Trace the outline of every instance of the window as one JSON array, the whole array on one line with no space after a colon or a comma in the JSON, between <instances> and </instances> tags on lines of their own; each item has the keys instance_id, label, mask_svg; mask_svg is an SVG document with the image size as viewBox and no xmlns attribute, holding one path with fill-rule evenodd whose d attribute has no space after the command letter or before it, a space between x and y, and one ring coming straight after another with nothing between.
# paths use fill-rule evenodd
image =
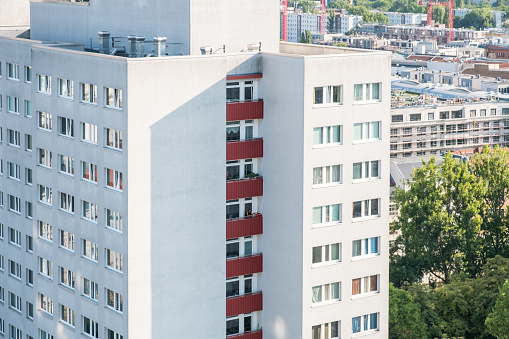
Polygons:
<instances>
[{"instance_id":1,"label":"window","mask_svg":"<svg viewBox=\"0 0 509 339\"><path fill-rule=\"evenodd\" d=\"M95 338L99 338L99 332L98 323L86 317L83 317L83 330L84 334L90 337Z\"/></svg>"},{"instance_id":2,"label":"window","mask_svg":"<svg viewBox=\"0 0 509 339\"><path fill-rule=\"evenodd\" d=\"M226 297L230 297L235 296L242 294L249 294L253 292L253 274L248 274L250 275L246 275L228 279L226 281Z\"/></svg>"},{"instance_id":3,"label":"window","mask_svg":"<svg viewBox=\"0 0 509 339\"><path fill-rule=\"evenodd\" d=\"M496 116L496 109L490 109L490 115L494 116L495 114Z\"/></svg>"},{"instance_id":4,"label":"window","mask_svg":"<svg viewBox=\"0 0 509 339\"><path fill-rule=\"evenodd\" d=\"M340 300L340 285L339 281L334 283L320 285L312 287L312 304L316 304L325 302L338 301Z\"/></svg>"},{"instance_id":5,"label":"window","mask_svg":"<svg viewBox=\"0 0 509 339\"><path fill-rule=\"evenodd\" d=\"M97 125L86 123L81 123L81 131L82 129L81 141L82 141L95 144L97 143Z\"/></svg>"},{"instance_id":6,"label":"window","mask_svg":"<svg viewBox=\"0 0 509 339\"><path fill-rule=\"evenodd\" d=\"M486 109L481 109L480 112L480 116L486 116Z\"/></svg>"},{"instance_id":7,"label":"window","mask_svg":"<svg viewBox=\"0 0 509 339\"><path fill-rule=\"evenodd\" d=\"M312 252L312 265L324 263L335 263L341 261L341 246L338 242L334 244L326 245L313 247Z\"/></svg>"},{"instance_id":8,"label":"window","mask_svg":"<svg viewBox=\"0 0 509 339\"><path fill-rule=\"evenodd\" d=\"M20 110L20 105L19 98L8 96L7 97L7 105L8 103L7 109L9 113L19 114Z\"/></svg>"},{"instance_id":9,"label":"window","mask_svg":"<svg viewBox=\"0 0 509 339\"><path fill-rule=\"evenodd\" d=\"M45 258L39 257L39 273L44 276L50 279L54 278L53 277L53 263Z\"/></svg>"},{"instance_id":10,"label":"window","mask_svg":"<svg viewBox=\"0 0 509 339\"><path fill-rule=\"evenodd\" d=\"M60 275L59 279L60 284L61 284L72 289L74 289L75 285L75 274L74 272L62 267L60 267Z\"/></svg>"},{"instance_id":11,"label":"window","mask_svg":"<svg viewBox=\"0 0 509 339\"><path fill-rule=\"evenodd\" d=\"M123 132L112 129L107 128L105 129L106 135L106 147L112 148L118 150L122 150L122 133Z\"/></svg>"},{"instance_id":12,"label":"window","mask_svg":"<svg viewBox=\"0 0 509 339\"><path fill-rule=\"evenodd\" d=\"M3 287L0 287L0 301L3 305L4 301L4 292L5 292ZM2 331L3 333L3 330Z\"/></svg>"},{"instance_id":13,"label":"window","mask_svg":"<svg viewBox=\"0 0 509 339\"><path fill-rule=\"evenodd\" d=\"M84 257L93 261L97 262L98 260L98 245L88 240L84 239L82 239L83 247L82 246L82 251L83 257Z\"/></svg>"},{"instance_id":14,"label":"window","mask_svg":"<svg viewBox=\"0 0 509 339\"><path fill-rule=\"evenodd\" d=\"M45 222L39 220L38 222L39 226L38 228L39 232L39 237L50 242L52 242L53 238L53 226Z\"/></svg>"},{"instance_id":15,"label":"window","mask_svg":"<svg viewBox=\"0 0 509 339\"><path fill-rule=\"evenodd\" d=\"M106 249L106 265L111 268L117 271L122 272L123 270L123 255L119 253L109 249Z\"/></svg>"},{"instance_id":16,"label":"window","mask_svg":"<svg viewBox=\"0 0 509 339\"><path fill-rule=\"evenodd\" d=\"M21 271L22 269L20 264L15 262L11 260L9 260L8 263L9 270L9 274L10 276L18 279L21 280Z\"/></svg>"},{"instance_id":17,"label":"window","mask_svg":"<svg viewBox=\"0 0 509 339\"><path fill-rule=\"evenodd\" d=\"M84 278L83 279L84 285L83 283L84 288L83 292L83 296L87 297L96 301L98 301L98 284L88 279Z\"/></svg>"},{"instance_id":18,"label":"window","mask_svg":"<svg viewBox=\"0 0 509 339\"><path fill-rule=\"evenodd\" d=\"M28 286L33 286L33 271L29 269L26 269L26 282Z\"/></svg>"},{"instance_id":19,"label":"window","mask_svg":"<svg viewBox=\"0 0 509 339\"><path fill-rule=\"evenodd\" d=\"M375 179L380 179L380 160L370 161L363 162L353 163L353 180L356 181Z\"/></svg>"},{"instance_id":20,"label":"window","mask_svg":"<svg viewBox=\"0 0 509 339\"><path fill-rule=\"evenodd\" d=\"M0 334L4 335L3 334L5 333L5 324L4 320L0 318Z\"/></svg>"},{"instance_id":21,"label":"window","mask_svg":"<svg viewBox=\"0 0 509 339\"><path fill-rule=\"evenodd\" d=\"M24 101L25 109L25 116L28 118L32 118L32 106L31 101L26 100Z\"/></svg>"},{"instance_id":22,"label":"window","mask_svg":"<svg viewBox=\"0 0 509 339\"><path fill-rule=\"evenodd\" d=\"M96 104L97 100L97 86L91 84L81 83L81 102L93 104Z\"/></svg>"},{"instance_id":23,"label":"window","mask_svg":"<svg viewBox=\"0 0 509 339\"><path fill-rule=\"evenodd\" d=\"M86 162L82 162L82 179L91 182L97 183L97 166L93 164Z\"/></svg>"},{"instance_id":24,"label":"window","mask_svg":"<svg viewBox=\"0 0 509 339\"><path fill-rule=\"evenodd\" d=\"M316 325L312 327L312 339L339 339L340 337L340 322L338 321L334 321L336 322L327 323L319 325ZM323 332L323 337L322 335Z\"/></svg>"},{"instance_id":25,"label":"window","mask_svg":"<svg viewBox=\"0 0 509 339\"><path fill-rule=\"evenodd\" d=\"M426 120L434 120L434 113L428 113L428 119Z\"/></svg>"},{"instance_id":26,"label":"window","mask_svg":"<svg viewBox=\"0 0 509 339\"><path fill-rule=\"evenodd\" d=\"M61 210L69 213L74 214L74 196L71 195L66 193L60 192L60 208Z\"/></svg>"},{"instance_id":27,"label":"window","mask_svg":"<svg viewBox=\"0 0 509 339\"><path fill-rule=\"evenodd\" d=\"M341 104L342 100L342 86L337 85L334 86L315 87L313 93L313 104Z\"/></svg>"},{"instance_id":28,"label":"window","mask_svg":"<svg viewBox=\"0 0 509 339\"><path fill-rule=\"evenodd\" d=\"M43 330L39 329L39 339L54 339L54 336L50 334Z\"/></svg>"},{"instance_id":29,"label":"window","mask_svg":"<svg viewBox=\"0 0 509 339\"><path fill-rule=\"evenodd\" d=\"M70 308L66 306L62 305L60 305L61 307L61 320L66 324L73 327L75 326L75 311Z\"/></svg>"},{"instance_id":30,"label":"window","mask_svg":"<svg viewBox=\"0 0 509 339\"><path fill-rule=\"evenodd\" d=\"M123 296L120 294L109 289L106 289L106 306L120 313L123 313Z\"/></svg>"},{"instance_id":31,"label":"window","mask_svg":"<svg viewBox=\"0 0 509 339\"><path fill-rule=\"evenodd\" d=\"M52 203L52 189L49 187L41 185L37 185L39 186L39 202L49 205L53 204Z\"/></svg>"},{"instance_id":32,"label":"window","mask_svg":"<svg viewBox=\"0 0 509 339\"><path fill-rule=\"evenodd\" d=\"M87 201L82 200L82 216L83 218L92 222L97 223L97 205L89 202Z\"/></svg>"},{"instance_id":33,"label":"window","mask_svg":"<svg viewBox=\"0 0 509 339\"><path fill-rule=\"evenodd\" d=\"M8 199L9 205L8 207L10 211L18 213L21 213L21 199L17 197L12 195L8 195Z\"/></svg>"},{"instance_id":34,"label":"window","mask_svg":"<svg viewBox=\"0 0 509 339\"><path fill-rule=\"evenodd\" d=\"M30 66L24 66L25 72L25 82L30 83L32 82L32 70Z\"/></svg>"},{"instance_id":35,"label":"window","mask_svg":"<svg viewBox=\"0 0 509 339\"><path fill-rule=\"evenodd\" d=\"M50 298L42 294L39 294L40 305L39 303L39 305L40 309L52 315L53 313L53 300Z\"/></svg>"},{"instance_id":36,"label":"window","mask_svg":"<svg viewBox=\"0 0 509 339\"><path fill-rule=\"evenodd\" d=\"M20 179L20 165L10 162L7 162L8 172L8 174L7 172L9 178L19 181Z\"/></svg>"},{"instance_id":37,"label":"window","mask_svg":"<svg viewBox=\"0 0 509 339\"><path fill-rule=\"evenodd\" d=\"M34 307L32 303L28 302L26 302L26 314L27 318L33 320L34 314ZM27 338L28 339L28 335Z\"/></svg>"},{"instance_id":38,"label":"window","mask_svg":"<svg viewBox=\"0 0 509 339\"><path fill-rule=\"evenodd\" d=\"M352 296L356 296L360 295L378 293L379 291L379 275L370 275L372 276L361 277L363 278L352 279Z\"/></svg>"},{"instance_id":39,"label":"window","mask_svg":"<svg viewBox=\"0 0 509 339\"><path fill-rule=\"evenodd\" d=\"M74 158L68 156L60 155L59 154L60 166L60 173L66 174L69 175L74 176Z\"/></svg>"},{"instance_id":40,"label":"window","mask_svg":"<svg viewBox=\"0 0 509 339\"><path fill-rule=\"evenodd\" d=\"M403 115L392 115L391 118L393 123L396 122L403 122Z\"/></svg>"},{"instance_id":41,"label":"window","mask_svg":"<svg viewBox=\"0 0 509 339\"><path fill-rule=\"evenodd\" d=\"M341 184L341 165L333 165L331 166L315 167L313 170L313 186L327 185L336 184Z\"/></svg>"},{"instance_id":42,"label":"window","mask_svg":"<svg viewBox=\"0 0 509 339\"><path fill-rule=\"evenodd\" d=\"M20 132L15 130L7 129L8 137L8 143L10 146L19 147L20 147Z\"/></svg>"},{"instance_id":43,"label":"window","mask_svg":"<svg viewBox=\"0 0 509 339\"><path fill-rule=\"evenodd\" d=\"M455 119L459 119L462 118L463 114L462 111L452 111L451 114L451 118Z\"/></svg>"},{"instance_id":44,"label":"window","mask_svg":"<svg viewBox=\"0 0 509 339\"><path fill-rule=\"evenodd\" d=\"M354 141L362 140L369 141L380 140L380 122L376 121L377 122L354 123Z\"/></svg>"},{"instance_id":45,"label":"window","mask_svg":"<svg viewBox=\"0 0 509 339\"><path fill-rule=\"evenodd\" d=\"M440 119L449 119L449 112L445 111L447 112L441 112L439 113Z\"/></svg>"},{"instance_id":46,"label":"window","mask_svg":"<svg viewBox=\"0 0 509 339\"><path fill-rule=\"evenodd\" d=\"M106 227L113 229L117 231L122 232L123 230L123 223L122 214L118 212L108 209L106 209Z\"/></svg>"},{"instance_id":47,"label":"window","mask_svg":"<svg viewBox=\"0 0 509 339\"><path fill-rule=\"evenodd\" d=\"M28 235L26 237L26 248L27 252L32 253L33 253L33 237Z\"/></svg>"},{"instance_id":48,"label":"window","mask_svg":"<svg viewBox=\"0 0 509 339\"><path fill-rule=\"evenodd\" d=\"M19 329L11 325L9 325L9 339L23 339L22 331Z\"/></svg>"},{"instance_id":49,"label":"window","mask_svg":"<svg viewBox=\"0 0 509 339\"><path fill-rule=\"evenodd\" d=\"M3 240L4 238L4 226L1 222L0 224L0 240Z\"/></svg>"},{"instance_id":50,"label":"window","mask_svg":"<svg viewBox=\"0 0 509 339\"><path fill-rule=\"evenodd\" d=\"M32 203L27 201L26 203L25 201L26 207L26 217L30 219L34 218L33 217L33 205Z\"/></svg>"},{"instance_id":51,"label":"window","mask_svg":"<svg viewBox=\"0 0 509 339\"><path fill-rule=\"evenodd\" d=\"M370 200L366 200L353 202L353 218L359 218L368 217L379 216L379 207L380 199L368 199Z\"/></svg>"},{"instance_id":52,"label":"window","mask_svg":"<svg viewBox=\"0 0 509 339\"><path fill-rule=\"evenodd\" d=\"M122 174L121 172L106 168L106 186L113 189L122 191L123 187L122 178Z\"/></svg>"},{"instance_id":53,"label":"window","mask_svg":"<svg viewBox=\"0 0 509 339\"><path fill-rule=\"evenodd\" d=\"M52 152L44 149L39 148L38 151L38 164L43 167L45 167L51 169L52 165Z\"/></svg>"},{"instance_id":54,"label":"window","mask_svg":"<svg viewBox=\"0 0 509 339\"><path fill-rule=\"evenodd\" d=\"M313 129L313 145L317 146L318 145L338 145L342 143L342 135L341 130L342 130L341 126L337 125L336 126L332 126L318 127Z\"/></svg>"},{"instance_id":55,"label":"window","mask_svg":"<svg viewBox=\"0 0 509 339\"><path fill-rule=\"evenodd\" d=\"M38 80L38 92L49 94L51 93L51 77L49 76L37 74Z\"/></svg>"},{"instance_id":56,"label":"window","mask_svg":"<svg viewBox=\"0 0 509 339\"><path fill-rule=\"evenodd\" d=\"M37 112L38 116L38 128L42 130L51 131L52 129L52 115L48 113L39 111Z\"/></svg>"},{"instance_id":57,"label":"window","mask_svg":"<svg viewBox=\"0 0 509 339\"><path fill-rule=\"evenodd\" d=\"M247 81L227 82L226 87L226 101L247 101L252 100L256 98L256 82L252 80L245 80Z\"/></svg>"},{"instance_id":58,"label":"window","mask_svg":"<svg viewBox=\"0 0 509 339\"><path fill-rule=\"evenodd\" d=\"M106 329L107 335L107 339L123 339L123 336L117 333L110 329Z\"/></svg>"},{"instance_id":59,"label":"window","mask_svg":"<svg viewBox=\"0 0 509 339\"><path fill-rule=\"evenodd\" d=\"M358 333L378 330L378 313L373 313L371 314L367 314L365 315L352 318L352 332L353 334Z\"/></svg>"},{"instance_id":60,"label":"window","mask_svg":"<svg viewBox=\"0 0 509 339\"><path fill-rule=\"evenodd\" d=\"M63 230L60 230L60 246L65 249L70 251L74 252L74 234Z\"/></svg>"},{"instance_id":61,"label":"window","mask_svg":"<svg viewBox=\"0 0 509 339\"><path fill-rule=\"evenodd\" d=\"M4 202L3 199L3 192L0 191L0 207L3 207Z\"/></svg>"},{"instance_id":62,"label":"window","mask_svg":"<svg viewBox=\"0 0 509 339\"><path fill-rule=\"evenodd\" d=\"M15 229L9 227L8 229L9 243L10 243L19 247L21 247L21 232Z\"/></svg>"},{"instance_id":63,"label":"window","mask_svg":"<svg viewBox=\"0 0 509 339\"><path fill-rule=\"evenodd\" d=\"M106 87L105 90L105 97L106 101L105 103L106 107L112 108L116 108L121 109L122 107L122 90L118 89L110 88Z\"/></svg>"},{"instance_id":64,"label":"window","mask_svg":"<svg viewBox=\"0 0 509 339\"><path fill-rule=\"evenodd\" d=\"M73 119L66 118L62 117L58 117L59 125L59 135L73 138L74 136L74 123Z\"/></svg>"},{"instance_id":65,"label":"window","mask_svg":"<svg viewBox=\"0 0 509 339\"><path fill-rule=\"evenodd\" d=\"M32 185L33 181L32 174L32 169L28 168L26 168L25 175L25 183L28 185Z\"/></svg>"},{"instance_id":66,"label":"window","mask_svg":"<svg viewBox=\"0 0 509 339\"><path fill-rule=\"evenodd\" d=\"M71 80L62 79L58 79L59 83L59 93L58 93L60 97L69 98L73 99L73 81Z\"/></svg>"},{"instance_id":67,"label":"window","mask_svg":"<svg viewBox=\"0 0 509 339\"><path fill-rule=\"evenodd\" d=\"M360 239L352 241L352 258L379 255L379 237L373 237L369 238Z\"/></svg>"},{"instance_id":68,"label":"window","mask_svg":"<svg viewBox=\"0 0 509 339\"><path fill-rule=\"evenodd\" d=\"M342 222L341 221L341 204L335 204L331 205L313 207L313 226L315 227L320 226L324 226Z\"/></svg>"},{"instance_id":69,"label":"window","mask_svg":"<svg viewBox=\"0 0 509 339\"><path fill-rule=\"evenodd\" d=\"M253 239L250 235L246 237L233 239L228 240L226 244L226 258L230 258L237 257L243 255L245 256L253 254Z\"/></svg>"},{"instance_id":70,"label":"window","mask_svg":"<svg viewBox=\"0 0 509 339\"><path fill-rule=\"evenodd\" d=\"M410 121L420 121L421 119L421 115L420 113L418 114L410 114Z\"/></svg>"},{"instance_id":71,"label":"window","mask_svg":"<svg viewBox=\"0 0 509 339\"><path fill-rule=\"evenodd\" d=\"M19 80L19 65L17 64L11 63L7 63L7 75L8 79L13 80Z\"/></svg>"},{"instance_id":72,"label":"window","mask_svg":"<svg viewBox=\"0 0 509 339\"><path fill-rule=\"evenodd\" d=\"M9 307L19 312L22 312L22 301L21 297L20 297L15 294L11 292L9 292Z\"/></svg>"},{"instance_id":73,"label":"window","mask_svg":"<svg viewBox=\"0 0 509 339\"><path fill-rule=\"evenodd\" d=\"M380 101L380 83L369 83L367 84L358 84L354 85L354 102L371 101Z\"/></svg>"},{"instance_id":74,"label":"window","mask_svg":"<svg viewBox=\"0 0 509 339\"><path fill-rule=\"evenodd\" d=\"M33 148L32 137L33 136L29 134L25 134L25 150L31 152Z\"/></svg>"}]
</instances>

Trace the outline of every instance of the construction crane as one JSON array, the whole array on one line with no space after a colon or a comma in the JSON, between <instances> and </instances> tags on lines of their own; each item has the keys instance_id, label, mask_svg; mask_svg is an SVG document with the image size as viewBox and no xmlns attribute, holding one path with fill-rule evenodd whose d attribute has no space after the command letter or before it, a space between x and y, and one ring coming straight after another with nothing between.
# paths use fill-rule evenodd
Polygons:
<instances>
[{"instance_id":1,"label":"construction crane","mask_svg":"<svg viewBox=\"0 0 509 339\"><path fill-rule=\"evenodd\" d=\"M288 41L288 23L287 4L287 0L282 0L282 37L283 41Z\"/></svg>"},{"instance_id":2,"label":"construction crane","mask_svg":"<svg viewBox=\"0 0 509 339\"><path fill-rule=\"evenodd\" d=\"M320 22L320 33L323 34L324 34L325 30L325 26L326 6L326 0L320 0L321 13Z\"/></svg>"},{"instance_id":3,"label":"construction crane","mask_svg":"<svg viewBox=\"0 0 509 339\"><path fill-rule=\"evenodd\" d=\"M433 6L444 6L448 8L447 37L447 43L450 43L453 39L453 32L454 10L454 0L448 0L448 2L433 1L429 1L419 0L417 5L427 6L427 26L431 26L433 21Z\"/></svg>"}]
</instances>

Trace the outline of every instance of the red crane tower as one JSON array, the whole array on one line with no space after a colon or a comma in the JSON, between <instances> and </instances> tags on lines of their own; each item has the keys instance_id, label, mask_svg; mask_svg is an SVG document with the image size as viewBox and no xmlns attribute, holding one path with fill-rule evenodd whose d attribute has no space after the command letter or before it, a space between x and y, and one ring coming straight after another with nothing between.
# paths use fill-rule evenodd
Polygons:
<instances>
[{"instance_id":1,"label":"red crane tower","mask_svg":"<svg viewBox=\"0 0 509 339\"><path fill-rule=\"evenodd\" d=\"M433 6L444 6L448 8L448 17L447 28L448 26L447 35L447 43L450 43L453 39L453 31L454 9L454 0L448 0L448 2L432 1L418 0L418 4L422 6L427 6L427 26L431 26L432 24L433 10Z\"/></svg>"},{"instance_id":2,"label":"red crane tower","mask_svg":"<svg viewBox=\"0 0 509 339\"><path fill-rule=\"evenodd\" d=\"M282 0L282 7L283 5L282 12L282 38L284 41L288 41L288 24L287 5L287 0Z\"/></svg>"},{"instance_id":3,"label":"red crane tower","mask_svg":"<svg viewBox=\"0 0 509 339\"><path fill-rule=\"evenodd\" d=\"M325 11L326 5L326 0L322 0L320 1L321 9L320 28L320 33L323 34L324 34L325 30L325 21L326 9Z\"/></svg>"}]
</instances>

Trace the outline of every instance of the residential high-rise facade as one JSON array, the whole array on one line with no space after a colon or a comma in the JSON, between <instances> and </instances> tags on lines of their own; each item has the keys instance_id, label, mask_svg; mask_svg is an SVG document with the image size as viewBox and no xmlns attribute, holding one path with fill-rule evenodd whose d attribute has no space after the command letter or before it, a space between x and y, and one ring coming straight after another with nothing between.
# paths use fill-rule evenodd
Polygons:
<instances>
[{"instance_id":1,"label":"residential high-rise facade","mask_svg":"<svg viewBox=\"0 0 509 339\"><path fill-rule=\"evenodd\" d=\"M31 39L0 37L0 333L15 339L105 338L110 339L145 338L303 338L326 339L362 336L385 339L388 335L388 242L390 107L390 55L382 52L278 43L278 5L270 1L243 2L241 11L236 4L216 2L218 7L226 6L225 22L210 22L208 1L125 1L121 4L100 0L87 2L31 1Z\"/></svg>"}]
</instances>

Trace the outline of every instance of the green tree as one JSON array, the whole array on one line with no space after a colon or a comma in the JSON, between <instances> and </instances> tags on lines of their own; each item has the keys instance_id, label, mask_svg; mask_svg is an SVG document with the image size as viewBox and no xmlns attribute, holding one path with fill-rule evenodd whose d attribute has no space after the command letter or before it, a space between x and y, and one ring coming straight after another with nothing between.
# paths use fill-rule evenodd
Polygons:
<instances>
[{"instance_id":1,"label":"green tree","mask_svg":"<svg viewBox=\"0 0 509 339\"><path fill-rule=\"evenodd\" d=\"M485 322L489 332L491 334L497 338L504 339L509 339L509 280L506 280L499 292L498 297L494 306L491 312L488 316Z\"/></svg>"},{"instance_id":2,"label":"green tree","mask_svg":"<svg viewBox=\"0 0 509 339\"><path fill-rule=\"evenodd\" d=\"M420 314L420 309L409 292L397 288L390 284L389 289L389 338L394 339L413 339L417 338L424 339L428 338L426 330L426 325L422 320Z\"/></svg>"},{"instance_id":3,"label":"green tree","mask_svg":"<svg viewBox=\"0 0 509 339\"><path fill-rule=\"evenodd\" d=\"M460 21L461 27L474 27L475 29L479 29L487 27L493 27L494 23L494 18L493 14L489 8L477 8L467 13L464 18Z\"/></svg>"},{"instance_id":4,"label":"green tree","mask_svg":"<svg viewBox=\"0 0 509 339\"><path fill-rule=\"evenodd\" d=\"M301 33L301 43L311 44L312 40L311 38L311 34L309 30L305 30L307 31Z\"/></svg>"},{"instance_id":5,"label":"green tree","mask_svg":"<svg viewBox=\"0 0 509 339\"><path fill-rule=\"evenodd\" d=\"M308 13L313 12L314 9L316 4L315 3L314 1L310 0L300 0L297 2L297 6L302 8L302 12L304 13Z\"/></svg>"},{"instance_id":6,"label":"green tree","mask_svg":"<svg viewBox=\"0 0 509 339\"><path fill-rule=\"evenodd\" d=\"M433 19L435 23L444 24L446 24L447 18L447 13L445 9L444 11L444 7L438 7L438 6L433 8Z\"/></svg>"},{"instance_id":7,"label":"green tree","mask_svg":"<svg viewBox=\"0 0 509 339\"><path fill-rule=\"evenodd\" d=\"M334 45L336 47L347 47L347 44L344 42L339 42Z\"/></svg>"},{"instance_id":8,"label":"green tree","mask_svg":"<svg viewBox=\"0 0 509 339\"><path fill-rule=\"evenodd\" d=\"M327 31L330 33L334 33L335 31L335 12L331 9L329 12L327 26Z\"/></svg>"},{"instance_id":9,"label":"green tree","mask_svg":"<svg viewBox=\"0 0 509 339\"><path fill-rule=\"evenodd\" d=\"M400 215L391 228L398 235L394 243L391 256L392 260L403 253L414 263L419 272L430 274L438 281L449 282L452 273L462 271L465 266L464 261L476 247L476 237L479 231L481 220L479 214L480 202L477 198L482 187L472 173L468 163L454 159L451 154L447 154L441 163L437 164L436 160L433 156L428 163L423 162L422 167L414 169L411 180L407 184L408 190L399 188L394 191L394 198L400 210Z\"/></svg>"},{"instance_id":10,"label":"green tree","mask_svg":"<svg viewBox=\"0 0 509 339\"><path fill-rule=\"evenodd\" d=\"M505 205L509 198L509 149L502 149L497 146L492 150L488 147L484 147L483 151L475 155L471 160L475 175L481 179L485 188L482 196L483 206L481 213L483 221L482 227L483 241L483 251L484 258L493 257L498 254L509 255L509 247L508 243L509 239L509 213L508 209Z\"/></svg>"}]
</instances>

